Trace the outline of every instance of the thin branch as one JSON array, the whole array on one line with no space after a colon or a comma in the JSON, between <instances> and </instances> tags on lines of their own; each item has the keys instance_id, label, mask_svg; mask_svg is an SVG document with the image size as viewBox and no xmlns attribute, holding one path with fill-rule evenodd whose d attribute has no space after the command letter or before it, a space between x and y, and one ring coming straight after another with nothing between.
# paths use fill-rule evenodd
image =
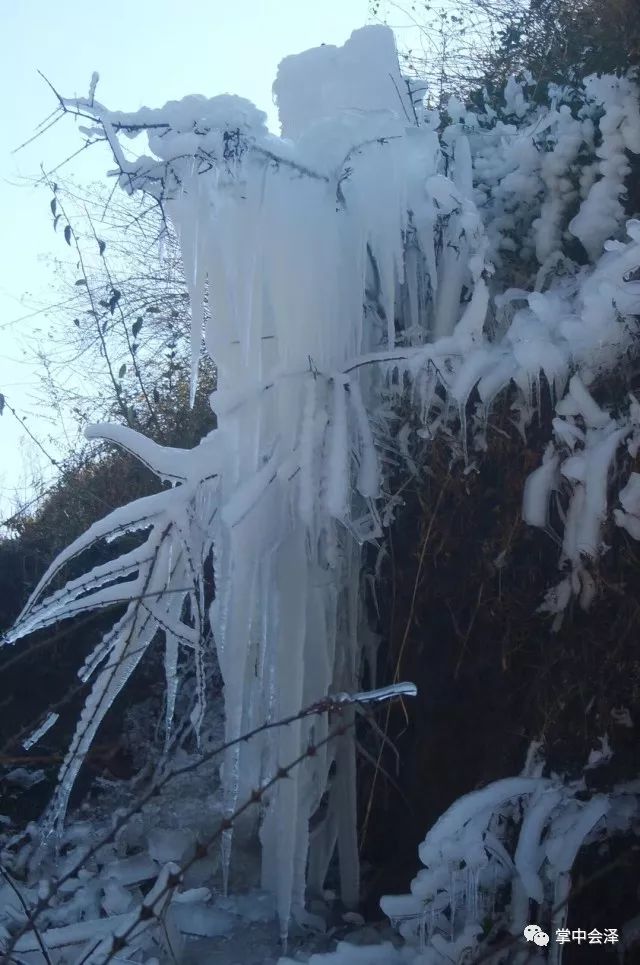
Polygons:
<instances>
[{"instance_id":1,"label":"thin branch","mask_svg":"<svg viewBox=\"0 0 640 965\"><path fill-rule=\"evenodd\" d=\"M131 419L127 407L124 402L119 384L113 371L104 336L101 327L97 310L80 246L75 232L71 226L62 201L58 200L59 208L66 221L77 252L80 266L90 302L98 336L120 411L127 425L131 428ZM53 186L50 182L47 174L43 171L44 179L53 190Z\"/></svg>"},{"instance_id":2,"label":"thin branch","mask_svg":"<svg viewBox=\"0 0 640 965\"><path fill-rule=\"evenodd\" d=\"M88 140L84 142L82 146L75 151L49 171L42 177L38 183L44 183L52 175L58 172L61 168L80 154L93 144L98 143L100 139L97 139L93 141Z\"/></svg>"},{"instance_id":3,"label":"thin branch","mask_svg":"<svg viewBox=\"0 0 640 965\"><path fill-rule=\"evenodd\" d=\"M30 137L10 152L14 155L32 143L61 120L64 115L64 112L59 112L57 108L52 114L56 116L51 120L38 130ZM53 115L49 115L50 118Z\"/></svg>"},{"instance_id":4,"label":"thin branch","mask_svg":"<svg viewBox=\"0 0 640 965\"><path fill-rule=\"evenodd\" d=\"M21 892L13 881L12 877L0 862L0 873L15 894L23 909L28 922L35 935L45 961L49 965L53 964L38 927L32 915L28 905Z\"/></svg>"},{"instance_id":5,"label":"thin branch","mask_svg":"<svg viewBox=\"0 0 640 965\"><path fill-rule=\"evenodd\" d=\"M49 87L57 99L62 110L65 114L67 111L64 100L58 92L53 85L43 73L37 68L37 72L42 78Z\"/></svg>"},{"instance_id":6,"label":"thin branch","mask_svg":"<svg viewBox=\"0 0 640 965\"><path fill-rule=\"evenodd\" d=\"M156 412L151 403L141 374L131 340L125 317L120 302L119 298L116 305L124 332L127 345L137 380L151 418L161 438L164 438L164 434L159 423ZM98 247L108 281L112 291L115 291L115 287L105 254L105 249L98 238L93 221L85 204L84 209Z\"/></svg>"}]
</instances>

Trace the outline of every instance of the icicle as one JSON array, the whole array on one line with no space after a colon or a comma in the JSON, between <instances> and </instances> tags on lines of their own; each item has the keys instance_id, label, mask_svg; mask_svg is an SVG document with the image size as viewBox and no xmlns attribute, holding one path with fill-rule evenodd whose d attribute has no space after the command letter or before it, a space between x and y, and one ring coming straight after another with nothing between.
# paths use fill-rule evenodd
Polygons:
<instances>
[{"instance_id":1,"label":"icicle","mask_svg":"<svg viewBox=\"0 0 640 965\"><path fill-rule=\"evenodd\" d=\"M558 485L558 474L559 458L551 442L549 443L543 457L543 464L527 477L524 490L522 515L524 520L527 524L541 528L545 528L547 524L549 498L552 491Z\"/></svg>"},{"instance_id":2,"label":"icicle","mask_svg":"<svg viewBox=\"0 0 640 965\"><path fill-rule=\"evenodd\" d=\"M375 498L379 495L380 483L380 474L377 454L369 421L362 398L359 384L354 379L349 386L349 397L355 415L361 446L360 463L358 475L357 487L361 494L368 498Z\"/></svg>"},{"instance_id":3,"label":"icicle","mask_svg":"<svg viewBox=\"0 0 640 965\"><path fill-rule=\"evenodd\" d=\"M354 741L348 737L340 738L336 755L338 777L337 781L338 845L340 865L341 898L347 908L357 908L360 898L359 860L356 813L357 807L355 746ZM353 718L353 710L346 710L343 714L344 723L349 724Z\"/></svg>"},{"instance_id":4,"label":"icicle","mask_svg":"<svg viewBox=\"0 0 640 965\"><path fill-rule=\"evenodd\" d=\"M347 411L345 395L350 381L342 376L333 378L333 400L331 422L329 428L329 448L327 466L326 499L328 512L334 519L342 519L347 515L348 507L349 483L348 464L349 456L347 426Z\"/></svg>"},{"instance_id":5,"label":"icicle","mask_svg":"<svg viewBox=\"0 0 640 965\"><path fill-rule=\"evenodd\" d=\"M455 930L458 901L457 878L457 868L451 867L449 871L449 887L448 891L449 897L450 923L450 940L453 941L455 937Z\"/></svg>"},{"instance_id":6,"label":"icicle","mask_svg":"<svg viewBox=\"0 0 640 965\"><path fill-rule=\"evenodd\" d=\"M178 685L178 677L177 673L179 646L177 637L173 633L165 631L165 659L164 664L165 670L166 688L165 739L165 750L169 745L173 722Z\"/></svg>"},{"instance_id":7,"label":"icicle","mask_svg":"<svg viewBox=\"0 0 640 965\"><path fill-rule=\"evenodd\" d=\"M314 508L315 471L316 467L315 458L315 451L316 435L315 431L316 407L316 379L310 379L307 383L306 387L301 429L300 450L300 467L299 510L301 519L307 527L311 526Z\"/></svg>"}]
</instances>

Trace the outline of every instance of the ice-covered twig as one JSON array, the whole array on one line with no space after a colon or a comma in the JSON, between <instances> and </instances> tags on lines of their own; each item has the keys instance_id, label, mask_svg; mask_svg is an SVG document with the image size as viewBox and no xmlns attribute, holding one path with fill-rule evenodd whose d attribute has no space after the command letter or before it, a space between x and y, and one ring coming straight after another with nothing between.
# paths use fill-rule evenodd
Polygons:
<instances>
[{"instance_id":1,"label":"ice-covered twig","mask_svg":"<svg viewBox=\"0 0 640 965\"><path fill-rule=\"evenodd\" d=\"M342 692L331 696L333 700L340 704L359 704L378 703L394 699L398 697L406 696L417 697L417 688L415 684L411 682L402 682L373 690L365 691L352 694Z\"/></svg>"}]
</instances>

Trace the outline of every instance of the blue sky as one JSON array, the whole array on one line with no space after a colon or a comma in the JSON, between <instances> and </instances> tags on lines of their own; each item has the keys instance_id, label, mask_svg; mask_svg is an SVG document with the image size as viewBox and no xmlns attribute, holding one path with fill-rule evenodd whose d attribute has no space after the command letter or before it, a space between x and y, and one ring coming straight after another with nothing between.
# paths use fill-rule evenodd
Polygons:
<instances>
[{"instance_id":1,"label":"blue sky","mask_svg":"<svg viewBox=\"0 0 640 965\"><path fill-rule=\"evenodd\" d=\"M60 251L60 240L52 231L48 188L33 186L42 165L50 170L81 144L71 118L66 118L17 155L10 152L33 134L35 128L55 107L55 98L36 71L41 70L64 96L85 96L93 70L100 71L98 99L113 109L134 110L142 106L157 106L187 94L237 93L254 101L276 123L270 88L282 57L323 43L340 44L368 20L368 0L133 0L88 3L80 0L21 0L2 6L0 52L0 84L3 91L3 132L0 142L0 209L4 218L0 240L0 391L26 420L33 433L45 443L52 431L50 416L33 403L36 373L23 354L28 340L45 321L41 308L51 303L52 272L42 257ZM11 414L6 410L0 421L0 519L13 510L15 497L28 497L29 462L46 466ZM101 179L111 165L107 153L99 147L66 166L65 173L84 184ZM48 319L55 325L55 312Z\"/></svg>"}]
</instances>

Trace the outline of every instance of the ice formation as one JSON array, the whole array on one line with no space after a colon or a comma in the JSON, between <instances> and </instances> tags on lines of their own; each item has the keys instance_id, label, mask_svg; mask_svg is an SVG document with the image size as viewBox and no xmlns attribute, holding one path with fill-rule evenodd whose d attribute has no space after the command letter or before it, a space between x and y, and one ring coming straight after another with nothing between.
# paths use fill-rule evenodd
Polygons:
<instances>
[{"instance_id":1,"label":"ice formation","mask_svg":"<svg viewBox=\"0 0 640 965\"><path fill-rule=\"evenodd\" d=\"M581 92L553 90L547 107L529 102L526 82L509 81L503 109L468 110L453 101L440 134L400 75L392 34L384 27L366 27L340 48L326 47L284 60L275 85L283 136L269 134L263 113L238 96L193 97L129 114L109 111L94 98L63 102L110 144L123 190L146 192L160 202L179 235L191 302L192 384L195 389L202 343L217 366L218 385L210 400L219 424L194 450L165 449L122 427L95 426L90 434L126 446L171 487L116 512L92 527L51 565L6 641L94 607L127 606L82 670L96 678L62 771L51 820L60 823L80 763L104 715L156 634L164 634L168 690L166 729L171 726L181 650L194 655L199 685L192 721L197 732L203 711L204 560L213 552L216 594L209 615L224 686L227 740L265 721L288 716L331 692L357 690L363 663L362 544L378 537L394 512L385 477L401 460L414 472L413 441L428 442L443 428L460 438L462 458L484 445L483 420L500 391L514 386L516 421L523 434L546 386L559 405L555 431L565 450L552 446L524 493L524 517L531 525L548 525L549 499L565 479L573 489L562 551L574 568L563 602L578 588L585 600L593 593L582 557L599 552L610 468L619 448L636 435L595 404L587 388L595 375L616 365L629 346L640 309L640 221L625 223L622 204L628 152L640 152L640 117L631 79L590 79ZM306 888L318 892L337 846L344 902L358 901L354 746L346 739L324 747L272 790L261 823L264 887L275 894L284 935L291 916L302 913ZM307 718L228 752L222 770L226 813L328 730L327 719ZM132 531L146 531L142 545L51 592L50 583L66 562L99 539L112 540ZM634 535L640 530L636 482L628 480L615 520ZM419 424L392 431L394 404L409 393ZM120 140L145 133L151 153L129 161ZM328 790L327 816L310 837L309 821ZM487 815L482 811L468 820L469 844ZM527 864L526 887L537 890L537 870ZM228 868L232 832L224 840L223 865ZM524 793L515 783L507 797Z\"/></svg>"},{"instance_id":2,"label":"ice formation","mask_svg":"<svg viewBox=\"0 0 640 965\"><path fill-rule=\"evenodd\" d=\"M569 905L563 903L571 885L571 871L580 848L634 828L640 814L637 782L616 786L610 794L592 794L586 801L584 779L569 781L541 777L544 764L538 745L533 744L522 776L497 781L456 801L431 828L419 848L420 862L425 866L411 882L411 894L383 896L380 906L416 954L406 959L416 965L439 965L458 960L463 949L473 957L478 951L486 918L495 919L498 910L513 936L520 937L531 918L531 901L535 902L539 921L552 917L553 930L565 927ZM549 961L560 962L562 946L551 946Z\"/></svg>"}]
</instances>

